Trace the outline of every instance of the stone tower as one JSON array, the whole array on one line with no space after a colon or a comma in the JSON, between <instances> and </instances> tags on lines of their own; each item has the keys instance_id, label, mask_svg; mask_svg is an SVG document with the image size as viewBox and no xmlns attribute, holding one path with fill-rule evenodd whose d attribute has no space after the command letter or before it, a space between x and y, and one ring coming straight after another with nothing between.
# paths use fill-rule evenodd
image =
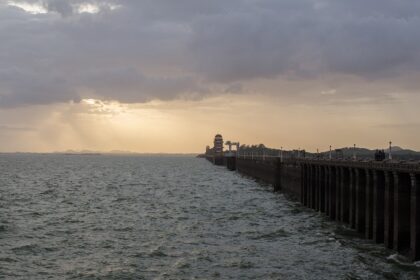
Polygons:
<instances>
[{"instance_id":1,"label":"stone tower","mask_svg":"<svg viewBox=\"0 0 420 280\"><path fill-rule=\"evenodd\" d=\"M223 154L223 150L224 144L222 135L218 134L215 136L214 143L214 154L217 155L221 155Z\"/></svg>"}]
</instances>

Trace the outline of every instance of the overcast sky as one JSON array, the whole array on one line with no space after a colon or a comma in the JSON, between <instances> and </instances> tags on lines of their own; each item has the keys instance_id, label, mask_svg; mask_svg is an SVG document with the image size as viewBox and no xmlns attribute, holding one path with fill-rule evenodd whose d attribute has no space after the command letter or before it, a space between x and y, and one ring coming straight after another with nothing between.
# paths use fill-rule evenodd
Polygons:
<instances>
[{"instance_id":1,"label":"overcast sky","mask_svg":"<svg viewBox=\"0 0 420 280\"><path fill-rule=\"evenodd\" d=\"M141 152L199 152L211 142L215 133L220 132L228 139L248 144L263 143L273 147L300 148L326 150L330 144L336 147L358 145L372 148L385 147L390 139L397 145L420 150L420 1L416 0L228 0L0 0L0 151L53 151L71 149L112 150L129 150Z\"/></svg>"}]
</instances>

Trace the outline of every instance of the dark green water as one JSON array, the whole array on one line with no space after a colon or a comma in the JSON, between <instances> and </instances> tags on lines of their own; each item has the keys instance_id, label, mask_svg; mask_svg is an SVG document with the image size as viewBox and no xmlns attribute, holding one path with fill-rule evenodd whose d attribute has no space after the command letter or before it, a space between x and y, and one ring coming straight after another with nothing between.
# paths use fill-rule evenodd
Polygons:
<instances>
[{"instance_id":1,"label":"dark green water","mask_svg":"<svg viewBox=\"0 0 420 280\"><path fill-rule=\"evenodd\" d=\"M34 155L0 155L0 279L420 279L420 268L381 246L358 238L353 231L329 221L323 215L304 208L265 186L220 167L216 167L201 159L182 157L146 157Z\"/></svg>"}]
</instances>

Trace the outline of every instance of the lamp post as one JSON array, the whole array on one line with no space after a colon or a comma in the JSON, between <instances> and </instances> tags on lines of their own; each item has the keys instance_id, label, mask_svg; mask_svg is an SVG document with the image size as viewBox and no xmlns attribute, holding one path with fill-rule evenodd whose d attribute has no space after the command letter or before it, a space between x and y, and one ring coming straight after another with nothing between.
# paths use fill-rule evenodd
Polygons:
<instances>
[{"instance_id":1,"label":"lamp post","mask_svg":"<svg viewBox=\"0 0 420 280\"><path fill-rule=\"evenodd\" d=\"M332 147L330 144L329 149L329 159L332 160Z\"/></svg>"},{"instance_id":2,"label":"lamp post","mask_svg":"<svg viewBox=\"0 0 420 280\"><path fill-rule=\"evenodd\" d=\"M353 160L356 160L356 144L354 144L353 149Z\"/></svg>"},{"instance_id":3,"label":"lamp post","mask_svg":"<svg viewBox=\"0 0 420 280\"><path fill-rule=\"evenodd\" d=\"M392 160L392 141L390 141L389 144L389 160Z\"/></svg>"},{"instance_id":4,"label":"lamp post","mask_svg":"<svg viewBox=\"0 0 420 280\"><path fill-rule=\"evenodd\" d=\"M236 146L236 158L240 158L240 152L239 141Z\"/></svg>"},{"instance_id":5,"label":"lamp post","mask_svg":"<svg viewBox=\"0 0 420 280\"><path fill-rule=\"evenodd\" d=\"M283 162L283 147L281 147L280 152L280 162Z\"/></svg>"}]
</instances>

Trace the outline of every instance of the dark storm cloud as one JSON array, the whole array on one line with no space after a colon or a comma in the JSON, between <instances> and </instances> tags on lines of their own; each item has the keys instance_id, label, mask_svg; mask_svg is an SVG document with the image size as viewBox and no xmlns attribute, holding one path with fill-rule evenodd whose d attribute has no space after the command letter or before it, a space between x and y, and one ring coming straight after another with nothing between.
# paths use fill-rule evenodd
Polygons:
<instances>
[{"instance_id":1,"label":"dark storm cloud","mask_svg":"<svg viewBox=\"0 0 420 280\"><path fill-rule=\"evenodd\" d=\"M14 106L60 102L88 97L85 92L92 92L104 98L130 102L142 102L156 98L169 99L185 95L197 96L210 93L212 84L219 84L226 88L259 78L294 79L318 79L332 75L349 75L379 82L390 77L402 77L401 88L410 87L409 83L416 82L404 77L420 72L420 1L370 0L335 1L325 0L233 0L229 1L185 0L174 1L166 0L45 0L17 1L11 2L36 4L49 12L45 14L30 14L19 8L0 3L0 96L0 106ZM91 14L78 12L88 4L96 6L99 12ZM234 92L242 92L242 86L235 88Z\"/></svg>"},{"instance_id":2,"label":"dark storm cloud","mask_svg":"<svg viewBox=\"0 0 420 280\"><path fill-rule=\"evenodd\" d=\"M216 15L199 19L194 25L193 49L197 68L210 79L218 81L229 81L242 79L275 77L279 74L302 77L331 73L346 74L371 77L380 77L409 70L418 71L420 44L420 33L416 31L420 26L419 5L413 2L412 6L400 7L394 17L392 4L378 9L383 1L350 1L342 5L328 1L269 1L261 1L252 9Z\"/></svg>"},{"instance_id":3,"label":"dark storm cloud","mask_svg":"<svg viewBox=\"0 0 420 280\"><path fill-rule=\"evenodd\" d=\"M79 82L92 91L107 98L118 98L119 101L128 103L149 101L157 98L163 100L170 98L192 95L195 93L206 94L207 90L199 86L193 77L161 77L157 78L153 77L148 77L132 68L115 68L105 70L97 71L90 73L84 73L85 77L80 77Z\"/></svg>"}]
</instances>

